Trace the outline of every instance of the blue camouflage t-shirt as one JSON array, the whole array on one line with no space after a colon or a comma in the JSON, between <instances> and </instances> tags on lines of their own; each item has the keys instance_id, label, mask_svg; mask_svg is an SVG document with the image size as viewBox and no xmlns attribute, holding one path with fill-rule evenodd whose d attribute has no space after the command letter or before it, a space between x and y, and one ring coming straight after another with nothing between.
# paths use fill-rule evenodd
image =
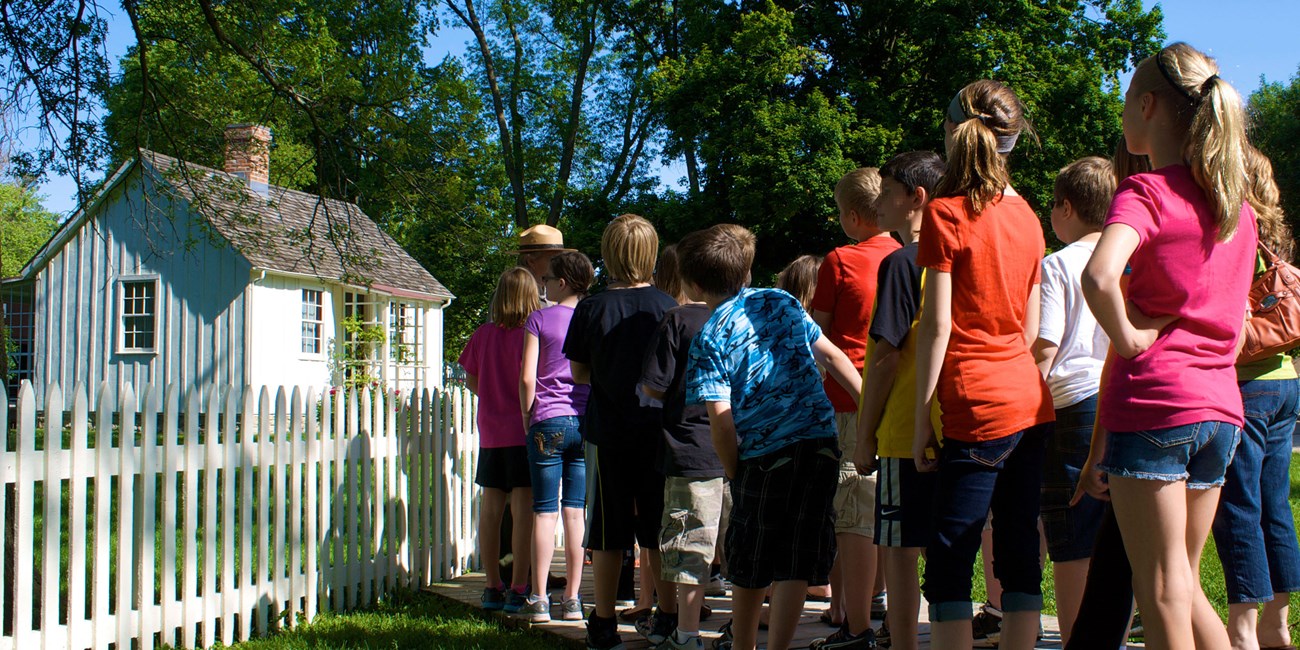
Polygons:
<instances>
[{"instance_id":1,"label":"blue camouflage t-shirt","mask_svg":"<svg viewBox=\"0 0 1300 650\"><path fill-rule=\"evenodd\" d=\"M738 437L739 458L749 459L771 453L800 440L837 436L834 409L825 391L810 347L823 333L792 295L777 289L743 289L738 295L719 305L692 343L688 364L687 403L730 402Z\"/></svg>"}]
</instances>

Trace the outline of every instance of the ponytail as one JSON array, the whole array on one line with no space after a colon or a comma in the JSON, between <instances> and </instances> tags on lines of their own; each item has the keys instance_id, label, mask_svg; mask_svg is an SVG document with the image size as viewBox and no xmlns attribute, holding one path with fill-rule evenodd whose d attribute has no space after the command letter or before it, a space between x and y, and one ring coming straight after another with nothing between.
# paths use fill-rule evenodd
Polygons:
<instances>
[{"instance_id":1,"label":"ponytail","mask_svg":"<svg viewBox=\"0 0 1300 650\"><path fill-rule=\"evenodd\" d=\"M949 106L946 119L954 125L950 138L947 167L935 190L935 196L964 196L970 201L973 213L978 215L1011 184L1006 159L1021 134L1028 133L1030 137L1036 139L1032 126L1024 115L1024 106L1012 90L1000 82L989 80L979 80L964 87Z\"/></svg>"},{"instance_id":2,"label":"ponytail","mask_svg":"<svg viewBox=\"0 0 1300 650\"><path fill-rule=\"evenodd\" d=\"M1239 95L1227 82L1212 74L1202 85L1202 93L1188 135L1186 155L1196 181L1205 192L1213 208L1219 228L1217 239L1224 242L1235 234L1243 202L1246 197L1246 167L1244 154L1246 115Z\"/></svg>"}]
</instances>

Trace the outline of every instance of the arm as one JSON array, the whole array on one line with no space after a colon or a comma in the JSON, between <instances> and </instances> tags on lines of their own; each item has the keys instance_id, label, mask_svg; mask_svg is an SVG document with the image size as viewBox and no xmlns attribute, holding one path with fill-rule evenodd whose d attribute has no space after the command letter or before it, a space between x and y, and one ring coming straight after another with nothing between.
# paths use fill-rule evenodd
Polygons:
<instances>
[{"instance_id":1,"label":"arm","mask_svg":"<svg viewBox=\"0 0 1300 650\"><path fill-rule=\"evenodd\" d=\"M937 460L927 458L926 449L935 447L937 443L930 417L938 377L951 333L952 321L951 307L952 287L952 274L931 269L927 273L921 320L918 328L917 367L917 393L913 447L913 459L919 471L927 472L937 470Z\"/></svg>"},{"instance_id":2,"label":"arm","mask_svg":"<svg viewBox=\"0 0 1300 650\"><path fill-rule=\"evenodd\" d=\"M876 469L877 463L875 458L878 445L876 431L879 425L885 404L895 379L901 352L887 341L882 339L877 341L871 355L866 362L863 382L864 388L858 419L857 444L853 461L859 474L869 474Z\"/></svg>"},{"instance_id":3,"label":"arm","mask_svg":"<svg viewBox=\"0 0 1300 650\"><path fill-rule=\"evenodd\" d=\"M591 383L590 368L587 364L570 360L570 365L571 375L575 384L583 385Z\"/></svg>"},{"instance_id":4,"label":"arm","mask_svg":"<svg viewBox=\"0 0 1300 650\"><path fill-rule=\"evenodd\" d=\"M524 340L520 381L520 400L521 412L524 419L525 431L527 431L536 397L536 385L540 346L539 338L531 332L526 332Z\"/></svg>"},{"instance_id":5,"label":"arm","mask_svg":"<svg viewBox=\"0 0 1300 650\"><path fill-rule=\"evenodd\" d=\"M823 334L813 343L812 350L814 356L818 363L846 390L853 395L857 395L861 393L862 378L859 372L845 354Z\"/></svg>"},{"instance_id":6,"label":"arm","mask_svg":"<svg viewBox=\"0 0 1300 650\"><path fill-rule=\"evenodd\" d=\"M1081 469L1079 482L1069 504L1074 507L1086 494L1098 500L1106 501L1110 499L1108 483L1104 474L1096 466L1105 455L1108 444L1109 432L1101 427L1100 410L1095 420L1088 458ZM1107 356L1100 380L1100 391L1105 391L1109 378L1114 357L1114 347Z\"/></svg>"},{"instance_id":7,"label":"arm","mask_svg":"<svg viewBox=\"0 0 1300 650\"><path fill-rule=\"evenodd\" d=\"M641 390L644 394L661 402L665 400L666 394L665 392L652 388L648 384L642 383L640 386Z\"/></svg>"},{"instance_id":8,"label":"arm","mask_svg":"<svg viewBox=\"0 0 1300 650\"><path fill-rule=\"evenodd\" d=\"M1035 340L1031 349L1035 362L1039 369L1041 374L1046 377L1050 371L1058 351L1059 347L1056 343L1040 337Z\"/></svg>"},{"instance_id":9,"label":"arm","mask_svg":"<svg viewBox=\"0 0 1300 650\"><path fill-rule=\"evenodd\" d=\"M1035 342L1038 336L1041 322L1041 293L1039 284L1034 284L1031 289L1026 308L1026 313L1024 321L1024 335L1026 344L1032 346Z\"/></svg>"},{"instance_id":10,"label":"arm","mask_svg":"<svg viewBox=\"0 0 1300 650\"><path fill-rule=\"evenodd\" d=\"M814 309L811 313L812 318L817 325L819 326L824 334L829 334L832 320L832 312L824 311Z\"/></svg>"},{"instance_id":11,"label":"arm","mask_svg":"<svg viewBox=\"0 0 1300 650\"><path fill-rule=\"evenodd\" d=\"M479 387L479 379L477 375L466 373L466 384L471 393L477 396Z\"/></svg>"},{"instance_id":12,"label":"arm","mask_svg":"<svg viewBox=\"0 0 1300 650\"><path fill-rule=\"evenodd\" d=\"M725 475L730 479L735 479L738 463L738 444L736 431L730 402L723 402L711 401L705 403L709 418L712 443L717 454L722 463Z\"/></svg>"},{"instance_id":13,"label":"arm","mask_svg":"<svg viewBox=\"0 0 1300 650\"><path fill-rule=\"evenodd\" d=\"M1130 314L1121 286L1125 267L1140 241L1137 231L1125 224L1111 224L1105 228L1085 269L1081 281L1084 297L1098 322L1110 339L1115 353L1124 358L1132 358L1149 348L1155 342L1160 329L1177 318L1170 316L1153 319L1143 317L1139 314ZM1138 315L1141 323L1135 324L1130 315Z\"/></svg>"}]
</instances>

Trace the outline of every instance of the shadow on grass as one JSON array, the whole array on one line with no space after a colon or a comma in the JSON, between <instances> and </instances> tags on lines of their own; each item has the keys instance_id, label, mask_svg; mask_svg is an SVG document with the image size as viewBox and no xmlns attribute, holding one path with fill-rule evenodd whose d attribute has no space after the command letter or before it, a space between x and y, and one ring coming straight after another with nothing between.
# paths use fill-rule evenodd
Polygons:
<instances>
[{"instance_id":1,"label":"shadow on grass","mask_svg":"<svg viewBox=\"0 0 1300 650\"><path fill-rule=\"evenodd\" d=\"M234 647L250 650L389 648L397 649L434 648L453 650L538 650L556 648L558 640L538 632L509 627L486 617L478 610L428 594L402 594L372 610L339 615L322 615L313 623L275 634L270 637L238 644Z\"/></svg>"}]
</instances>

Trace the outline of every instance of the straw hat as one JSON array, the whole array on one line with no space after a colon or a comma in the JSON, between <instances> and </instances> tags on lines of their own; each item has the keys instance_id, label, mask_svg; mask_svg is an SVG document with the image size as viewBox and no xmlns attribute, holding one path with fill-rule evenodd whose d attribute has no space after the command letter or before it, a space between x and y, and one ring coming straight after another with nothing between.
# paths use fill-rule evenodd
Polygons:
<instances>
[{"instance_id":1,"label":"straw hat","mask_svg":"<svg viewBox=\"0 0 1300 650\"><path fill-rule=\"evenodd\" d=\"M540 224L529 228L520 233L518 249L506 252L510 254L518 254L534 252L567 252L576 250L564 246L563 236L560 230L545 224Z\"/></svg>"}]
</instances>

